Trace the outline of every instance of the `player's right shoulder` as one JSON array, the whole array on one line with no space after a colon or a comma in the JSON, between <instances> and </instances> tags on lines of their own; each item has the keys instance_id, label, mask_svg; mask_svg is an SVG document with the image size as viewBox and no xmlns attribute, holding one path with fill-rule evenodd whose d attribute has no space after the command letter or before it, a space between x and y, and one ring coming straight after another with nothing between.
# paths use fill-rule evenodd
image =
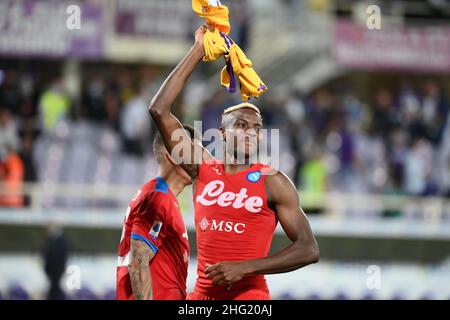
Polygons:
<instances>
[{"instance_id":1,"label":"player's right shoulder","mask_svg":"<svg viewBox=\"0 0 450 320\"><path fill-rule=\"evenodd\" d=\"M167 183L164 179L160 177L156 177L156 178L152 180L146 184L141 188L141 193L140 197L145 198L149 201L154 202L161 202L163 199L168 198L169 192L169 187Z\"/></svg>"},{"instance_id":2,"label":"player's right shoulder","mask_svg":"<svg viewBox=\"0 0 450 320\"><path fill-rule=\"evenodd\" d=\"M155 178L141 186L140 188L135 194L130 202L132 206L138 205L140 203L144 201L148 201L151 198L155 191L155 189L157 182L156 178Z\"/></svg>"}]
</instances>

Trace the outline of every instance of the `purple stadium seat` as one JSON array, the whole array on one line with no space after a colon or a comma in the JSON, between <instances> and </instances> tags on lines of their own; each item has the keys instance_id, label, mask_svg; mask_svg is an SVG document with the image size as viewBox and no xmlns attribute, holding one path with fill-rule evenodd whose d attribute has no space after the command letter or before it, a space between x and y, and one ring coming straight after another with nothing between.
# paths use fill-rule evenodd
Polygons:
<instances>
[{"instance_id":1,"label":"purple stadium seat","mask_svg":"<svg viewBox=\"0 0 450 320\"><path fill-rule=\"evenodd\" d=\"M391 298L391 300L403 300L406 298L401 294L403 293L397 292L393 294Z\"/></svg>"},{"instance_id":2,"label":"purple stadium seat","mask_svg":"<svg viewBox=\"0 0 450 320\"><path fill-rule=\"evenodd\" d=\"M309 300L321 300L321 298L319 294L318 293L314 293L314 292L310 294L309 294L307 298Z\"/></svg>"},{"instance_id":3,"label":"purple stadium seat","mask_svg":"<svg viewBox=\"0 0 450 320\"><path fill-rule=\"evenodd\" d=\"M30 299L29 295L25 290L24 288L17 284L15 284L10 287L8 291L8 298L11 300L28 300Z\"/></svg>"},{"instance_id":4,"label":"purple stadium seat","mask_svg":"<svg viewBox=\"0 0 450 320\"><path fill-rule=\"evenodd\" d=\"M338 291L335 296L334 299L337 300L348 300L349 298L346 293L342 291Z\"/></svg>"},{"instance_id":5,"label":"purple stadium seat","mask_svg":"<svg viewBox=\"0 0 450 320\"><path fill-rule=\"evenodd\" d=\"M362 297L361 299L364 300L374 300L375 298L376 297L372 294L374 293L368 292L366 292Z\"/></svg>"},{"instance_id":6,"label":"purple stadium seat","mask_svg":"<svg viewBox=\"0 0 450 320\"><path fill-rule=\"evenodd\" d=\"M82 288L84 289L77 290L77 291L73 297L73 300L99 300L98 296L90 289L88 288Z\"/></svg>"},{"instance_id":7,"label":"purple stadium seat","mask_svg":"<svg viewBox=\"0 0 450 320\"><path fill-rule=\"evenodd\" d=\"M423 294L420 298L420 300L433 300L434 298L432 293L431 292L427 292Z\"/></svg>"},{"instance_id":8,"label":"purple stadium seat","mask_svg":"<svg viewBox=\"0 0 450 320\"><path fill-rule=\"evenodd\" d=\"M285 292L281 294L280 299L283 300L296 300L296 299L292 293L288 292Z\"/></svg>"},{"instance_id":9,"label":"purple stadium seat","mask_svg":"<svg viewBox=\"0 0 450 320\"><path fill-rule=\"evenodd\" d=\"M116 293L115 289L108 289L103 298L105 300L116 300Z\"/></svg>"}]
</instances>

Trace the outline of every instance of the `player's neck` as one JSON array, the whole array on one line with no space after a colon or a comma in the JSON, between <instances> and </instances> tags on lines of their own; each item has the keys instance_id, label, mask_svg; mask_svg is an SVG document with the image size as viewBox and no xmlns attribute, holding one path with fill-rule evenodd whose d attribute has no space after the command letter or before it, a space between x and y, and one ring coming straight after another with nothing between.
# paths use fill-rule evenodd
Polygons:
<instances>
[{"instance_id":1,"label":"player's neck","mask_svg":"<svg viewBox=\"0 0 450 320\"><path fill-rule=\"evenodd\" d=\"M244 171L250 168L251 166L251 164L223 164L223 170L228 174L234 174L241 171Z\"/></svg>"},{"instance_id":2,"label":"player's neck","mask_svg":"<svg viewBox=\"0 0 450 320\"><path fill-rule=\"evenodd\" d=\"M163 172L159 171L157 175L163 179L164 179L172 193L176 196L178 196L183 190L186 185L185 184L182 178L177 174L173 172Z\"/></svg>"},{"instance_id":3,"label":"player's neck","mask_svg":"<svg viewBox=\"0 0 450 320\"><path fill-rule=\"evenodd\" d=\"M249 169L252 166L254 159L250 158L241 159L241 160L236 157L236 155L232 155L224 150L226 156L224 161L223 164L223 170L228 174L232 174Z\"/></svg>"}]
</instances>

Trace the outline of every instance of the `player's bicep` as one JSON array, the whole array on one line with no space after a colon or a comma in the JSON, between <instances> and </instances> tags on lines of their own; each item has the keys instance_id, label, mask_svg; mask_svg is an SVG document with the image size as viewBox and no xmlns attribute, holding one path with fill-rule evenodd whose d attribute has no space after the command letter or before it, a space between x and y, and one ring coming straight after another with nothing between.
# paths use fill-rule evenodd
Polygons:
<instances>
[{"instance_id":1,"label":"player's bicep","mask_svg":"<svg viewBox=\"0 0 450 320\"><path fill-rule=\"evenodd\" d=\"M277 207L277 216L281 226L290 240L293 241L311 242L314 241L314 236L311 229L307 218L305 214L301 208L297 205L295 207L291 205L279 204Z\"/></svg>"},{"instance_id":2,"label":"player's bicep","mask_svg":"<svg viewBox=\"0 0 450 320\"><path fill-rule=\"evenodd\" d=\"M303 241L308 242L315 241L310 225L306 216L302 209L301 209L297 191L291 180L282 173L277 173L276 175L271 177L271 183L269 183L270 195L276 210L277 218L286 234L291 241Z\"/></svg>"}]
</instances>

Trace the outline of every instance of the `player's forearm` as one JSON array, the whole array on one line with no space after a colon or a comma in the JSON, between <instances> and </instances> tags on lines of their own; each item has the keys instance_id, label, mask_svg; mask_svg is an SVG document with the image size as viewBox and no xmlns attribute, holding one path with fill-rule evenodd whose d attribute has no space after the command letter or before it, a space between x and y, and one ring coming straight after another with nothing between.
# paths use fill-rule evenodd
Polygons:
<instances>
[{"instance_id":1,"label":"player's forearm","mask_svg":"<svg viewBox=\"0 0 450 320\"><path fill-rule=\"evenodd\" d=\"M315 242L306 244L299 241L296 241L287 247L271 256L264 258L247 261L247 275L256 274L269 274L282 273L292 271L319 261L319 248Z\"/></svg>"},{"instance_id":2,"label":"player's forearm","mask_svg":"<svg viewBox=\"0 0 450 320\"><path fill-rule=\"evenodd\" d=\"M203 49L197 45L194 45L183 59L170 74L152 100L150 106L149 111L153 118L169 115L172 106L184 87L187 80L203 57L204 55Z\"/></svg>"},{"instance_id":3,"label":"player's forearm","mask_svg":"<svg viewBox=\"0 0 450 320\"><path fill-rule=\"evenodd\" d=\"M133 293L136 300L152 300L152 281L150 269L149 265L133 264L129 266L129 270L130 278L132 286Z\"/></svg>"}]
</instances>

